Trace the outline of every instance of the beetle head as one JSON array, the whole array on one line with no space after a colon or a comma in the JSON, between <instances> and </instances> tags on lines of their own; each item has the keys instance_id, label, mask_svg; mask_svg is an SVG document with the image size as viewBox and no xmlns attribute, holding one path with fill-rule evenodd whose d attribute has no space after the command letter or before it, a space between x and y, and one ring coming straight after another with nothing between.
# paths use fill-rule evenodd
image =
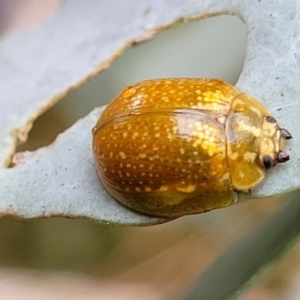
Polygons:
<instances>
[{"instance_id":1,"label":"beetle head","mask_svg":"<svg viewBox=\"0 0 300 300\"><path fill-rule=\"evenodd\" d=\"M279 127L277 122L275 118L271 116L267 116L264 120L262 127L262 133L260 145L260 153L259 157L261 162L263 166L266 170L274 167L277 163L281 163L285 162L289 160L289 155L284 152L285 145L285 141L292 138L291 134L285 129Z\"/></svg>"}]
</instances>

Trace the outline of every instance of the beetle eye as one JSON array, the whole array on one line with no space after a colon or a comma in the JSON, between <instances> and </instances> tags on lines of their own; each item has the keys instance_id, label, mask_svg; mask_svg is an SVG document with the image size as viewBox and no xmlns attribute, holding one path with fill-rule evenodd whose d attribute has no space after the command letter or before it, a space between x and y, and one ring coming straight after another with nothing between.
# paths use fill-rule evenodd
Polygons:
<instances>
[{"instance_id":1,"label":"beetle eye","mask_svg":"<svg viewBox=\"0 0 300 300\"><path fill-rule=\"evenodd\" d=\"M281 163L288 161L290 159L289 156L289 155L282 151L279 151L277 155L277 160L280 164Z\"/></svg>"},{"instance_id":2,"label":"beetle eye","mask_svg":"<svg viewBox=\"0 0 300 300\"><path fill-rule=\"evenodd\" d=\"M276 123L277 122L275 118L273 116L270 116L266 117L266 120L270 123Z\"/></svg>"},{"instance_id":3,"label":"beetle eye","mask_svg":"<svg viewBox=\"0 0 300 300\"><path fill-rule=\"evenodd\" d=\"M280 129L281 137L286 140L288 140L292 138L291 134L285 129L281 128Z\"/></svg>"},{"instance_id":4,"label":"beetle eye","mask_svg":"<svg viewBox=\"0 0 300 300\"><path fill-rule=\"evenodd\" d=\"M263 163L266 170L267 170L273 167L273 160L270 156L266 155L264 155L263 158Z\"/></svg>"}]
</instances>

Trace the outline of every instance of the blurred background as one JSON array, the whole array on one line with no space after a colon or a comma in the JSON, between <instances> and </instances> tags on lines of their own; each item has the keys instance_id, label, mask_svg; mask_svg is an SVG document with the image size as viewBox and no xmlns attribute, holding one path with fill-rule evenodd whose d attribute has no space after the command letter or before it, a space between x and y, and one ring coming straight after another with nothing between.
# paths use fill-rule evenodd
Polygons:
<instances>
[{"instance_id":1,"label":"blurred background","mask_svg":"<svg viewBox=\"0 0 300 300\"><path fill-rule=\"evenodd\" d=\"M106 227L88 220L75 220L59 218L25 221L3 216L0 220L0 299L100 299L177 299L212 262L236 240L262 225L268 219L289 203L290 194L279 198L250 201L226 209L218 210L206 214L180 218L167 224L142 228L118 227ZM242 69L246 46L246 26L235 16L222 16L195 22L178 24L174 27L159 34L153 39L129 49L106 70L59 102L36 120L26 143L19 146L18 151L32 150L51 144L56 136L88 113L95 107L107 104L123 87L144 79L164 77L217 77L235 84ZM239 299L299 299L294 297L299 293L300 246L296 246L278 263L268 268L256 278L249 290ZM47 22L60 6L61 0L0 0L0 31L2 40L9 34L13 34Z\"/></svg>"}]
</instances>

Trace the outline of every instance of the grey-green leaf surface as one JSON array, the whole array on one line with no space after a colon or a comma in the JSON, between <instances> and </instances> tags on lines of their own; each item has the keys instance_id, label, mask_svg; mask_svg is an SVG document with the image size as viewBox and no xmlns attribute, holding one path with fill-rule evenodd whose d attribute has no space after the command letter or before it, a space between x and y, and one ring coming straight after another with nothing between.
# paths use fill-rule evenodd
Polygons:
<instances>
[{"instance_id":1,"label":"grey-green leaf surface","mask_svg":"<svg viewBox=\"0 0 300 300\"><path fill-rule=\"evenodd\" d=\"M164 222L168 219L147 217L130 211L111 199L98 181L93 164L90 131L101 110L95 110L65 132L50 146L40 149L28 157L21 163L10 169L5 168L18 140L25 140L32 122L46 109L60 99L70 90L108 66L131 42L146 39L155 32L180 20L189 20L224 14L238 15L246 24L248 31L248 44L244 68L237 85L242 90L260 99L272 111L282 127L287 128L295 138L289 145L290 162L271 171L266 181L250 195L239 195L240 199L273 196L298 188L300 184L300 160L298 131L300 119L299 90L299 8L296 1L289 0L279 5L272 1L244 1L240 0L214 1L190 1L130 0L125 2L115 1L95 1L66 0L52 19L42 25L3 39L0 45L0 89L1 93L0 126L0 173L0 214L11 214L24 218L34 218L48 216L88 217L107 223L114 223L132 225L148 225Z\"/></svg>"}]
</instances>

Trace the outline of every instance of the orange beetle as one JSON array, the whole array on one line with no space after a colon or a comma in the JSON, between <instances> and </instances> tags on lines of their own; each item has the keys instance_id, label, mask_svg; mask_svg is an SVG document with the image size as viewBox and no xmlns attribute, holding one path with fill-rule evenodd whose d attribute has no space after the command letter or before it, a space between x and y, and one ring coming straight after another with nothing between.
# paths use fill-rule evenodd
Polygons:
<instances>
[{"instance_id":1,"label":"orange beetle","mask_svg":"<svg viewBox=\"0 0 300 300\"><path fill-rule=\"evenodd\" d=\"M236 197L236 191L248 191L260 183L266 177L266 170L290 158L284 151L285 140L292 138L288 131L279 127L269 111L257 100L245 94L226 82L214 79L157 79L142 82L126 87L105 109L93 130L93 150L97 172L102 183L112 196L125 205L140 212L157 216L173 217L204 212L234 204Z\"/></svg>"}]
</instances>

